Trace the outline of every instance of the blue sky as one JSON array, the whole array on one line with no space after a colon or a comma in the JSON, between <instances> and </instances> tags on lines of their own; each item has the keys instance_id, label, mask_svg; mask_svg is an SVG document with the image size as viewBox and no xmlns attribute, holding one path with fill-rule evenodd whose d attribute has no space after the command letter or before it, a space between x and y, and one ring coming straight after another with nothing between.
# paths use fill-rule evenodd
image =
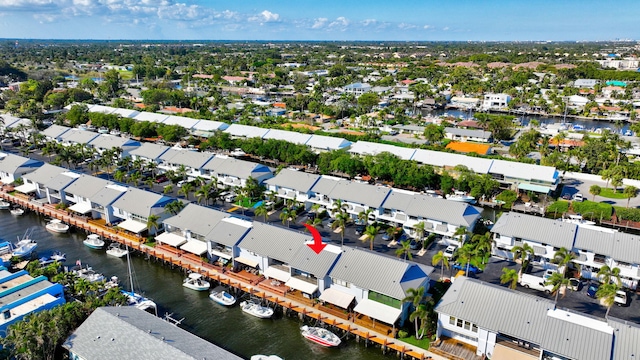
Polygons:
<instances>
[{"instance_id":1,"label":"blue sky","mask_svg":"<svg viewBox=\"0 0 640 360\"><path fill-rule=\"evenodd\" d=\"M315 0L280 1L236 0L229 1L207 0L0 0L0 38L86 39L185 40L387 40L428 41L451 40L462 41L525 40L609 40L618 38L639 39L637 17L640 12L640 0L603 1L585 0L394 0Z\"/></svg>"}]
</instances>

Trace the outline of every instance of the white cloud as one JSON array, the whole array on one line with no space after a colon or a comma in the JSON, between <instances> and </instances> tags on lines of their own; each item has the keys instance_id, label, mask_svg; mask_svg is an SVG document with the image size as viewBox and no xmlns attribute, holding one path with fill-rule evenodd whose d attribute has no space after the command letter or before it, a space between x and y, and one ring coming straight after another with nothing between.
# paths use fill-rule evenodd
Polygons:
<instances>
[{"instance_id":1,"label":"white cloud","mask_svg":"<svg viewBox=\"0 0 640 360\"><path fill-rule=\"evenodd\" d=\"M348 26L349 26L350 22L347 18L341 16L337 18L329 24L328 25L327 27L331 29L336 29L341 31L345 31Z\"/></svg>"},{"instance_id":2,"label":"white cloud","mask_svg":"<svg viewBox=\"0 0 640 360\"><path fill-rule=\"evenodd\" d=\"M427 30L425 29L433 29L433 26L431 25L424 25L423 28L423 29Z\"/></svg>"},{"instance_id":3,"label":"white cloud","mask_svg":"<svg viewBox=\"0 0 640 360\"><path fill-rule=\"evenodd\" d=\"M417 27L416 25L412 24L404 23L400 23L399 25L398 23L398 28L402 30L409 30L416 29Z\"/></svg>"},{"instance_id":4,"label":"white cloud","mask_svg":"<svg viewBox=\"0 0 640 360\"><path fill-rule=\"evenodd\" d=\"M313 29L318 29L322 28L327 24L328 20L327 18L317 18L316 20L315 18L313 25L310 27Z\"/></svg>"},{"instance_id":5,"label":"white cloud","mask_svg":"<svg viewBox=\"0 0 640 360\"><path fill-rule=\"evenodd\" d=\"M250 16L247 21L253 22L257 22L261 24L273 22L278 22L280 17L280 15L276 13L273 13L267 10L265 10L260 13L256 15Z\"/></svg>"},{"instance_id":6,"label":"white cloud","mask_svg":"<svg viewBox=\"0 0 640 360\"><path fill-rule=\"evenodd\" d=\"M442 30L444 31L448 31L449 29L448 25L446 28L445 26Z\"/></svg>"}]
</instances>

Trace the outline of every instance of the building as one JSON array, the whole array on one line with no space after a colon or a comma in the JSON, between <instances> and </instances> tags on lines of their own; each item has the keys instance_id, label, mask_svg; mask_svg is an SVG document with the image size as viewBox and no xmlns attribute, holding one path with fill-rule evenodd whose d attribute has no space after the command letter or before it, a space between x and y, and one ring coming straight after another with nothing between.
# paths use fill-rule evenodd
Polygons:
<instances>
[{"instance_id":1,"label":"building","mask_svg":"<svg viewBox=\"0 0 640 360\"><path fill-rule=\"evenodd\" d=\"M194 178L204 175L203 170L204 165L215 156L212 153L200 152L194 150L178 149L170 148L159 157L160 161L158 168L162 171L170 171L180 172L184 169L186 176L193 179Z\"/></svg>"},{"instance_id":2,"label":"building","mask_svg":"<svg viewBox=\"0 0 640 360\"><path fill-rule=\"evenodd\" d=\"M127 187L122 186L106 180L88 175L83 174L70 184L60 191L52 189L47 189L48 196L52 201L70 204L69 210L73 211L79 214L89 216L95 219L103 219L107 224L111 224L120 220L114 215L112 205L121 195L127 191Z\"/></svg>"},{"instance_id":3,"label":"building","mask_svg":"<svg viewBox=\"0 0 640 360\"><path fill-rule=\"evenodd\" d=\"M97 308L74 332L64 343L63 347L69 351L70 360L131 359L160 359L193 360L211 359L226 360L241 360L242 358L227 351L194 335L183 329L137 308L136 307L105 307Z\"/></svg>"},{"instance_id":4,"label":"building","mask_svg":"<svg viewBox=\"0 0 640 360\"><path fill-rule=\"evenodd\" d=\"M485 94L484 99L482 103L482 110L497 109L503 109L507 107L511 99L510 95L501 93L499 94Z\"/></svg>"},{"instance_id":5,"label":"building","mask_svg":"<svg viewBox=\"0 0 640 360\"><path fill-rule=\"evenodd\" d=\"M285 168L272 178L265 181L268 190L274 192L276 197L287 200L293 200L304 203L308 201L312 188L322 176L291 169Z\"/></svg>"},{"instance_id":6,"label":"building","mask_svg":"<svg viewBox=\"0 0 640 360\"><path fill-rule=\"evenodd\" d=\"M71 129L71 128L54 124L42 131L41 132L42 135L44 135L46 140L49 141L53 141L60 142L61 140L61 136L65 133Z\"/></svg>"},{"instance_id":7,"label":"building","mask_svg":"<svg viewBox=\"0 0 640 360\"><path fill-rule=\"evenodd\" d=\"M13 154L0 152L0 182L3 184L12 184L12 183L26 174L34 171L43 165L43 162Z\"/></svg>"},{"instance_id":8,"label":"building","mask_svg":"<svg viewBox=\"0 0 640 360\"><path fill-rule=\"evenodd\" d=\"M466 129L460 128L446 127L444 130L445 134L445 138L455 141L468 142L466 141L487 143L492 141L492 132L483 130Z\"/></svg>"},{"instance_id":9,"label":"building","mask_svg":"<svg viewBox=\"0 0 640 360\"><path fill-rule=\"evenodd\" d=\"M163 207L177 199L155 193L134 188L128 188L126 192L115 201L112 205L114 217L124 221L118 223L117 226L134 233L139 234L148 229L150 234L154 234L159 230L163 228L163 220L169 216ZM150 215L158 216L157 223L157 227L152 229L147 226Z\"/></svg>"},{"instance_id":10,"label":"building","mask_svg":"<svg viewBox=\"0 0 640 360\"><path fill-rule=\"evenodd\" d=\"M368 83L353 83L348 85L347 85L342 88L343 92L350 94L352 94L358 97L365 93L370 92L372 88Z\"/></svg>"},{"instance_id":11,"label":"building","mask_svg":"<svg viewBox=\"0 0 640 360\"><path fill-rule=\"evenodd\" d=\"M152 143L142 142L138 148L132 149L129 153L134 161L140 159L148 164L153 163L157 164L160 163L162 155L171 148L167 146Z\"/></svg>"},{"instance_id":12,"label":"building","mask_svg":"<svg viewBox=\"0 0 640 360\"><path fill-rule=\"evenodd\" d=\"M585 88L592 89L597 85L598 81L599 80L593 79L576 79L574 83L574 87L581 88Z\"/></svg>"},{"instance_id":13,"label":"building","mask_svg":"<svg viewBox=\"0 0 640 360\"><path fill-rule=\"evenodd\" d=\"M437 337L444 342L452 339L468 344L476 349L476 355L489 357L493 360L530 359L578 359L582 360L633 359L640 350L638 339L640 332L637 326L613 319L605 321L570 311L556 308L553 301L461 276L452 285L435 307L438 317Z\"/></svg>"},{"instance_id":14,"label":"building","mask_svg":"<svg viewBox=\"0 0 640 360\"><path fill-rule=\"evenodd\" d=\"M39 199L47 197L47 193L44 184L48 182L60 174L66 172L67 170L61 167L56 166L45 163L42 166L33 171L22 176L23 184L15 188L16 191L26 194L35 193L35 197Z\"/></svg>"},{"instance_id":15,"label":"building","mask_svg":"<svg viewBox=\"0 0 640 360\"><path fill-rule=\"evenodd\" d=\"M100 134L94 132L72 128L62 134L58 138L58 142L64 146L81 145L86 145L99 136Z\"/></svg>"},{"instance_id":16,"label":"building","mask_svg":"<svg viewBox=\"0 0 640 360\"><path fill-rule=\"evenodd\" d=\"M94 149L101 155L104 151L115 149L113 148L120 149L118 153L118 157L122 159L122 158L131 157L130 152L139 147L140 147L141 143L135 140L111 135L101 134L92 140L87 144Z\"/></svg>"},{"instance_id":17,"label":"building","mask_svg":"<svg viewBox=\"0 0 640 360\"><path fill-rule=\"evenodd\" d=\"M0 293L0 330L0 337L6 336L7 328L11 325L21 320L30 313L46 310L65 303L64 290L62 285L49 282L45 276L31 277L24 269L14 273L9 272L6 268L0 266L0 285L3 289Z\"/></svg>"},{"instance_id":18,"label":"building","mask_svg":"<svg viewBox=\"0 0 640 360\"><path fill-rule=\"evenodd\" d=\"M266 180L274 176L270 168L261 164L229 157L222 155L217 155L208 161L202 168L202 175L211 179L216 178L220 187L229 186L233 188L240 187L244 187L250 177L256 180L260 184Z\"/></svg>"}]
</instances>

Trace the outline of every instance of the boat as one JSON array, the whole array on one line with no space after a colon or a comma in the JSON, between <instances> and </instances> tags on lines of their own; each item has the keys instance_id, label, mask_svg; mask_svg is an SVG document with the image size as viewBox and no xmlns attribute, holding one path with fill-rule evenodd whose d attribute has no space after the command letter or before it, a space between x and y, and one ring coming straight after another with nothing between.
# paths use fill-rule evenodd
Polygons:
<instances>
[{"instance_id":1,"label":"boat","mask_svg":"<svg viewBox=\"0 0 640 360\"><path fill-rule=\"evenodd\" d=\"M10 209L10 213L15 216L20 216L24 214L24 210L21 208Z\"/></svg>"},{"instance_id":2,"label":"boat","mask_svg":"<svg viewBox=\"0 0 640 360\"><path fill-rule=\"evenodd\" d=\"M83 242L84 245L90 248L95 249L101 249L104 247L105 243L100 237L99 235L95 234L91 234L87 236L87 237Z\"/></svg>"},{"instance_id":3,"label":"boat","mask_svg":"<svg viewBox=\"0 0 640 360\"><path fill-rule=\"evenodd\" d=\"M156 316L158 316L157 308L157 304L152 300L134 291L133 272L131 263L130 258L130 253L128 249L129 248L125 248L127 260L129 283L129 291L122 289L121 292L123 294L127 297L129 306L134 306L141 310L154 314Z\"/></svg>"},{"instance_id":4,"label":"boat","mask_svg":"<svg viewBox=\"0 0 640 360\"><path fill-rule=\"evenodd\" d=\"M282 358L276 355L269 355L257 354L251 356L250 360L283 360Z\"/></svg>"},{"instance_id":5,"label":"boat","mask_svg":"<svg viewBox=\"0 0 640 360\"><path fill-rule=\"evenodd\" d=\"M47 230L56 233L67 233L70 227L69 225L64 223L60 220L56 219L53 219L49 221L45 227Z\"/></svg>"},{"instance_id":6,"label":"boat","mask_svg":"<svg viewBox=\"0 0 640 360\"><path fill-rule=\"evenodd\" d=\"M79 278L84 279L90 282L100 282L105 280L104 275L96 272L89 265L83 268L80 261L78 259L77 265L73 270L72 268L72 273L76 274Z\"/></svg>"},{"instance_id":7,"label":"boat","mask_svg":"<svg viewBox=\"0 0 640 360\"><path fill-rule=\"evenodd\" d=\"M2 266L8 267L10 265L12 256L13 256L13 243L7 241L5 242L0 243L0 260L2 264Z\"/></svg>"},{"instance_id":8,"label":"boat","mask_svg":"<svg viewBox=\"0 0 640 360\"><path fill-rule=\"evenodd\" d=\"M0 201L0 210L9 210L11 206L12 205L8 202L4 201Z\"/></svg>"},{"instance_id":9,"label":"boat","mask_svg":"<svg viewBox=\"0 0 640 360\"><path fill-rule=\"evenodd\" d=\"M14 245L13 249L12 256L22 258L30 255L34 252L37 247L37 242L30 237L34 229L30 228L25 231L25 233L22 238Z\"/></svg>"},{"instance_id":10,"label":"boat","mask_svg":"<svg viewBox=\"0 0 640 360\"><path fill-rule=\"evenodd\" d=\"M243 312L247 313L256 317L264 319L269 318L273 315L274 311L272 308L265 306L260 305L257 301L244 301L240 303L240 307Z\"/></svg>"},{"instance_id":11,"label":"boat","mask_svg":"<svg viewBox=\"0 0 640 360\"><path fill-rule=\"evenodd\" d=\"M564 222L571 223L579 225L596 225L596 222L584 219L582 215L578 214L569 214L568 217L563 217L562 220Z\"/></svg>"},{"instance_id":12,"label":"boat","mask_svg":"<svg viewBox=\"0 0 640 360\"><path fill-rule=\"evenodd\" d=\"M190 273L188 277L183 281L183 286L190 289L198 291L207 291L210 287L210 283L203 279L202 275L197 273Z\"/></svg>"},{"instance_id":13,"label":"boat","mask_svg":"<svg viewBox=\"0 0 640 360\"><path fill-rule=\"evenodd\" d=\"M116 257L121 258L125 256L129 253L128 249L122 247L119 243L115 242L113 244L112 242L106 252L108 255Z\"/></svg>"},{"instance_id":14,"label":"boat","mask_svg":"<svg viewBox=\"0 0 640 360\"><path fill-rule=\"evenodd\" d=\"M114 129L110 131L109 130L109 134L115 136L120 136L121 134L120 130Z\"/></svg>"},{"instance_id":15,"label":"boat","mask_svg":"<svg viewBox=\"0 0 640 360\"><path fill-rule=\"evenodd\" d=\"M109 129L105 127L101 127L98 129L98 133L103 134L107 134L109 133Z\"/></svg>"},{"instance_id":16,"label":"boat","mask_svg":"<svg viewBox=\"0 0 640 360\"><path fill-rule=\"evenodd\" d=\"M226 306L230 306L234 305L236 301L235 297L224 290L220 289L222 290L213 290L209 296L210 299L222 305Z\"/></svg>"},{"instance_id":17,"label":"boat","mask_svg":"<svg viewBox=\"0 0 640 360\"><path fill-rule=\"evenodd\" d=\"M475 198L472 196L466 194L465 192L456 190L453 194L447 194L446 197L447 200L458 201L458 202L475 203Z\"/></svg>"},{"instance_id":18,"label":"boat","mask_svg":"<svg viewBox=\"0 0 640 360\"><path fill-rule=\"evenodd\" d=\"M330 331L326 329L318 327L310 327L306 325L300 328L302 335L309 340L326 347L335 347L340 345L341 341L339 337Z\"/></svg>"},{"instance_id":19,"label":"boat","mask_svg":"<svg viewBox=\"0 0 640 360\"><path fill-rule=\"evenodd\" d=\"M52 255L49 257L55 261L62 262L66 261L66 254L59 251L54 251Z\"/></svg>"}]
</instances>

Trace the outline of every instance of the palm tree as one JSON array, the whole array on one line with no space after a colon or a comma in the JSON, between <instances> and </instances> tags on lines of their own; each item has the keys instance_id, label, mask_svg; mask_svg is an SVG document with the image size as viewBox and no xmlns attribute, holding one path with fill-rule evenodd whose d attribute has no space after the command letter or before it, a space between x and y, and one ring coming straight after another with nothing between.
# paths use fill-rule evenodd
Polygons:
<instances>
[{"instance_id":1,"label":"palm tree","mask_svg":"<svg viewBox=\"0 0 640 360\"><path fill-rule=\"evenodd\" d=\"M208 202L207 203L208 206L209 193L210 195L212 185L210 184L204 184L199 187L199 188L195 193L195 195L199 204L204 200Z\"/></svg>"},{"instance_id":2,"label":"palm tree","mask_svg":"<svg viewBox=\"0 0 640 360\"><path fill-rule=\"evenodd\" d=\"M516 269L503 268L502 270L502 274L500 277L500 283L503 284L509 283L508 287L511 289L515 289L516 288L519 277L518 271L514 270Z\"/></svg>"},{"instance_id":3,"label":"palm tree","mask_svg":"<svg viewBox=\"0 0 640 360\"><path fill-rule=\"evenodd\" d=\"M545 281L545 285L553 285L551 292L555 294L555 303L557 303L559 293L561 288L566 288L570 283L569 279L565 278L564 273L555 272Z\"/></svg>"},{"instance_id":4,"label":"palm tree","mask_svg":"<svg viewBox=\"0 0 640 360\"><path fill-rule=\"evenodd\" d=\"M467 246L463 246L457 250L457 260L459 263L466 264L466 276L468 276L469 268L470 263L473 256L473 249Z\"/></svg>"},{"instance_id":5,"label":"palm tree","mask_svg":"<svg viewBox=\"0 0 640 360\"><path fill-rule=\"evenodd\" d=\"M316 216L316 217L312 218L314 219L308 218L305 223L315 228L319 227L323 227L323 224L322 219ZM308 230L305 226L305 231L309 231Z\"/></svg>"},{"instance_id":6,"label":"palm tree","mask_svg":"<svg viewBox=\"0 0 640 360\"><path fill-rule=\"evenodd\" d=\"M168 213L172 215L177 215L185 206L183 202L178 200L179 201L174 201L167 204L164 208L166 213Z\"/></svg>"},{"instance_id":7,"label":"palm tree","mask_svg":"<svg viewBox=\"0 0 640 360\"><path fill-rule=\"evenodd\" d=\"M607 265L603 265L605 266L601 267L597 274L598 278L605 284L614 283L618 285L618 286L622 286L622 282L620 276L620 269L617 267L612 268Z\"/></svg>"},{"instance_id":8,"label":"palm tree","mask_svg":"<svg viewBox=\"0 0 640 360\"><path fill-rule=\"evenodd\" d=\"M531 256L533 256L535 253L534 249L527 243L522 243L524 244L515 246L510 250L513 254L513 260L516 261L521 258L522 264L521 269L525 269Z\"/></svg>"},{"instance_id":9,"label":"palm tree","mask_svg":"<svg viewBox=\"0 0 640 360\"><path fill-rule=\"evenodd\" d=\"M573 252L563 247L562 247L556 251L552 260L553 263L558 264L558 269L562 268L562 273L563 277L565 276L569 263L577 256Z\"/></svg>"},{"instance_id":10,"label":"palm tree","mask_svg":"<svg viewBox=\"0 0 640 360\"><path fill-rule=\"evenodd\" d=\"M600 286L596 293L596 297L600 300L601 303L607 307L607 311L604 318L607 318L611 308L615 302L616 293L619 289L618 285L614 283L605 283Z\"/></svg>"},{"instance_id":11,"label":"palm tree","mask_svg":"<svg viewBox=\"0 0 640 360\"><path fill-rule=\"evenodd\" d=\"M345 229L347 224L351 219L348 214L346 214L341 212L336 214L334 222L332 224L332 229L335 229L339 228L341 236L342 246L344 245L344 235Z\"/></svg>"},{"instance_id":12,"label":"palm tree","mask_svg":"<svg viewBox=\"0 0 640 360\"><path fill-rule=\"evenodd\" d=\"M191 184L187 182L188 183L184 183L181 188L178 192L180 195L180 193L184 194L186 199L188 200L189 199L189 195L193 187Z\"/></svg>"},{"instance_id":13,"label":"palm tree","mask_svg":"<svg viewBox=\"0 0 640 360\"><path fill-rule=\"evenodd\" d=\"M485 261L486 255L491 253L493 242L490 232L487 232L483 235L477 234L473 236L472 240L475 244L475 250L482 258L482 262L484 265Z\"/></svg>"},{"instance_id":14,"label":"palm tree","mask_svg":"<svg viewBox=\"0 0 640 360\"><path fill-rule=\"evenodd\" d=\"M424 221L420 221L420 222L414 225L414 229L416 234L416 241L423 241L423 239L425 232L425 223Z\"/></svg>"},{"instance_id":15,"label":"palm tree","mask_svg":"<svg viewBox=\"0 0 640 360\"><path fill-rule=\"evenodd\" d=\"M407 257L411 260L412 260L413 256L411 252L411 240L408 239L400 242L401 246L401 247L395 250L396 255L399 257L404 256L404 260L406 261Z\"/></svg>"},{"instance_id":16,"label":"palm tree","mask_svg":"<svg viewBox=\"0 0 640 360\"><path fill-rule=\"evenodd\" d=\"M132 184L137 187L138 185L138 183L141 177L141 174L137 171L136 171L128 177Z\"/></svg>"},{"instance_id":17,"label":"palm tree","mask_svg":"<svg viewBox=\"0 0 640 360\"><path fill-rule=\"evenodd\" d=\"M596 184L595 184L590 187L589 191L593 196L592 201L595 201L595 197L599 195L601 195L600 194L602 190L600 186Z\"/></svg>"},{"instance_id":18,"label":"palm tree","mask_svg":"<svg viewBox=\"0 0 640 360\"><path fill-rule=\"evenodd\" d=\"M423 338L426 327L426 321L429 313L426 304L419 304L415 309L409 316L409 320L416 323L419 318L420 322L420 326L419 329L416 324L416 334L415 336L418 341Z\"/></svg>"},{"instance_id":19,"label":"palm tree","mask_svg":"<svg viewBox=\"0 0 640 360\"><path fill-rule=\"evenodd\" d=\"M173 186L171 185L165 185L163 189L163 193L165 194L169 193L173 191Z\"/></svg>"},{"instance_id":20,"label":"palm tree","mask_svg":"<svg viewBox=\"0 0 640 360\"><path fill-rule=\"evenodd\" d=\"M370 250L374 251L373 250L374 240L380 229L379 226L378 226L371 225L367 226L364 232L363 242L369 241L370 245Z\"/></svg>"},{"instance_id":21,"label":"palm tree","mask_svg":"<svg viewBox=\"0 0 640 360\"><path fill-rule=\"evenodd\" d=\"M149 229L149 233L155 233L159 228L159 224L160 216L159 216L155 214L150 214L147 220L147 228ZM154 230L156 231L151 231Z\"/></svg>"},{"instance_id":22,"label":"palm tree","mask_svg":"<svg viewBox=\"0 0 640 360\"><path fill-rule=\"evenodd\" d=\"M125 172L119 170L114 173L114 180L118 182L124 182L125 174L126 176Z\"/></svg>"},{"instance_id":23,"label":"palm tree","mask_svg":"<svg viewBox=\"0 0 640 360\"><path fill-rule=\"evenodd\" d=\"M263 216L265 222L267 221L268 213L269 212L265 205L264 204L260 204L259 206L254 209L254 214L257 218L259 216Z\"/></svg>"},{"instance_id":24,"label":"palm tree","mask_svg":"<svg viewBox=\"0 0 640 360\"><path fill-rule=\"evenodd\" d=\"M468 233L467 229L461 226L457 228L453 235L454 238L459 238L461 244L464 244L468 235Z\"/></svg>"},{"instance_id":25,"label":"palm tree","mask_svg":"<svg viewBox=\"0 0 640 360\"><path fill-rule=\"evenodd\" d=\"M629 208L630 199L633 198L635 198L637 195L638 189L634 186L626 186L623 191L624 194L627 198L627 208Z\"/></svg>"},{"instance_id":26,"label":"palm tree","mask_svg":"<svg viewBox=\"0 0 640 360\"><path fill-rule=\"evenodd\" d=\"M443 277L444 268L445 266L448 270L449 268L449 258L444 255L443 251L438 251L437 253L433 255L432 260L432 264L434 267L441 263L441 275L440 279L444 278Z\"/></svg>"},{"instance_id":27,"label":"palm tree","mask_svg":"<svg viewBox=\"0 0 640 360\"><path fill-rule=\"evenodd\" d=\"M333 202L333 206L332 211L334 213L334 217L337 217L336 214L342 214L344 211L346 206L341 199L337 199Z\"/></svg>"},{"instance_id":28,"label":"palm tree","mask_svg":"<svg viewBox=\"0 0 640 360\"><path fill-rule=\"evenodd\" d=\"M408 288L406 292L406 297L402 301L403 303L410 302L414 309L417 309L423 300L425 292L425 288L422 286L416 289L414 288ZM414 316L414 321L416 333L416 338L418 335L418 318Z\"/></svg>"}]
</instances>

